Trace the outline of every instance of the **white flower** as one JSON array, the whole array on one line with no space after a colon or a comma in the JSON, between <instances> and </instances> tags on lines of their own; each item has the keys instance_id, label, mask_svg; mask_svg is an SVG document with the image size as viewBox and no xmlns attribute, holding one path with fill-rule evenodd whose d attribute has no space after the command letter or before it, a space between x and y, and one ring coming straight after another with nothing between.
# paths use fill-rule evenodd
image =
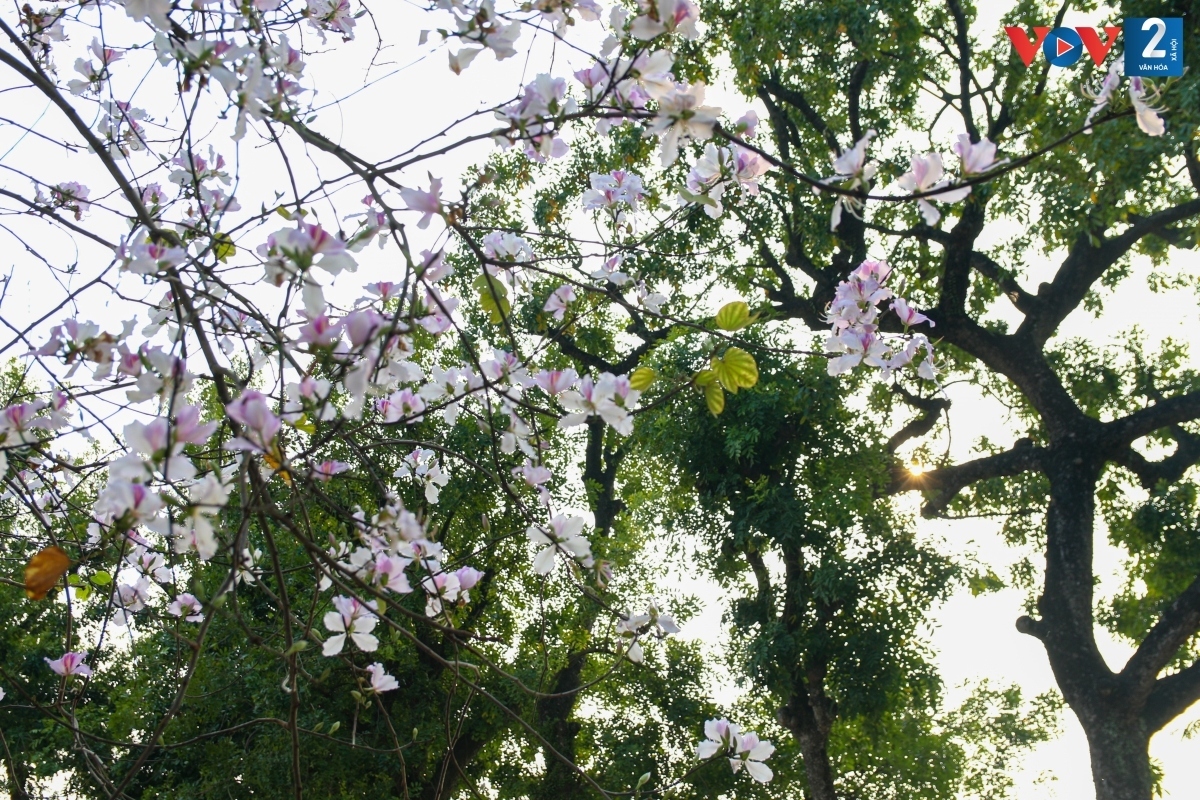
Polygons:
<instances>
[{"instance_id":1,"label":"white flower","mask_svg":"<svg viewBox=\"0 0 1200 800\"><path fill-rule=\"evenodd\" d=\"M841 183L843 189L852 190L865 186L872 180L877 170L876 163L866 163L866 150L871 140L877 135L875 129L870 129L857 141L853 147L834 159L833 166L835 175L820 182L826 184ZM839 195L834 205L831 217L831 231L837 229L844 209L857 216L862 210L862 201L850 195ZM819 192L818 188L814 186L814 192Z\"/></svg>"},{"instance_id":2,"label":"white flower","mask_svg":"<svg viewBox=\"0 0 1200 800\"><path fill-rule=\"evenodd\" d=\"M1146 97L1146 87L1142 77L1135 76L1130 79L1129 94L1135 112L1139 128L1149 136L1162 136L1165 132L1165 124L1159 115L1161 108L1152 107ZM1150 101L1157 98L1158 94L1156 91Z\"/></svg>"},{"instance_id":3,"label":"white flower","mask_svg":"<svg viewBox=\"0 0 1200 800\"><path fill-rule=\"evenodd\" d=\"M377 662L366 668L371 674L371 691L378 693L394 690L399 688L399 683L395 678L386 672L382 664Z\"/></svg>"},{"instance_id":4,"label":"white flower","mask_svg":"<svg viewBox=\"0 0 1200 800\"><path fill-rule=\"evenodd\" d=\"M1085 133L1092 133L1091 123L1095 118L1111 101L1113 94L1120 82L1124 67L1124 53L1114 60L1108 72L1097 88L1081 87L1082 94L1086 97L1093 100L1093 106L1085 120Z\"/></svg>"},{"instance_id":5,"label":"white flower","mask_svg":"<svg viewBox=\"0 0 1200 800\"><path fill-rule=\"evenodd\" d=\"M169 31L171 27L168 15L171 9L171 0L122 0L121 4L124 5L127 15L136 21L149 20L154 26L164 31Z\"/></svg>"},{"instance_id":6,"label":"white flower","mask_svg":"<svg viewBox=\"0 0 1200 800\"><path fill-rule=\"evenodd\" d=\"M675 84L665 92L647 87L658 102L657 115L646 132L647 135L659 135L661 139L661 159L663 167L670 166L677 158L680 145L694 139L707 139L712 137L714 126L720 114L720 108L704 105L705 85L702 81L691 85Z\"/></svg>"},{"instance_id":7,"label":"white flower","mask_svg":"<svg viewBox=\"0 0 1200 800\"><path fill-rule=\"evenodd\" d=\"M322 651L324 656L332 656L341 653L348 635L360 651L373 652L378 648L378 639L371 633L379 618L373 613L376 603L364 604L354 597L337 596L332 601L336 611L327 612L323 619L324 627L335 634L326 640Z\"/></svg>"},{"instance_id":8,"label":"white flower","mask_svg":"<svg viewBox=\"0 0 1200 800\"><path fill-rule=\"evenodd\" d=\"M985 138L978 142L971 142L970 135L961 133L952 147L952 151L960 157L960 170L963 176L967 176L980 174L1007 163L1008 159L996 160L997 145Z\"/></svg>"},{"instance_id":9,"label":"white flower","mask_svg":"<svg viewBox=\"0 0 1200 800\"><path fill-rule=\"evenodd\" d=\"M567 517L559 513L551 519L548 527L532 525L527 529L527 536L533 544L542 548L534 559L533 567L536 574L547 575L553 570L555 554L561 551L572 557L585 567L590 567L593 562L588 540L581 535L585 520L580 517Z\"/></svg>"},{"instance_id":10,"label":"white flower","mask_svg":"<svg viewBox=\"0 0 1200 800\"><path fill-rule=\"evenodd\" d=\"M739 726L724 719L711 719L706 722L704 727L706 739L697 746L697 757L706 760L723 753L727 755L733 772L737 773L744 767L753 780L762 783L769 782L773 776L772 770L763 762L771 756L775 749L770 741L760 741L756 733L751 732L741 733Z\"/></svg>"},{"instance_id":11,"label":"white flower","mask_svg":"<svg viewBox=\"0 0 1200 800\"><path fill-rule=\"evenodd\" d=\"M761 783L769 782L773 776L773 770L762 762L772 755L775 749L769 740L759 741L756 733L748 732L741 737L737 747L735 757L730 759L731 767L736 774L743 765L754 780Z\"/></svg>"},{"instance_id":12,"label":"white flower","mask_svg":"<svg viewBox=\"0 0 1200 800\"><path fill-rule=\"evenodd\" d=\"M923 155L914 155L911 160L911 171L901 176L897 181L900 187L911 193L923 193L940 189L950 184L950 179L944 176L944 170L940 156L936 151ZM937 223L941 215L929 200L935 199L941 202L951 203L960 201L970 193L972 189L968 186L946 190L930 197L917 199L917 204L927 224L932 226Z\"/></svg>"}]
</instances>

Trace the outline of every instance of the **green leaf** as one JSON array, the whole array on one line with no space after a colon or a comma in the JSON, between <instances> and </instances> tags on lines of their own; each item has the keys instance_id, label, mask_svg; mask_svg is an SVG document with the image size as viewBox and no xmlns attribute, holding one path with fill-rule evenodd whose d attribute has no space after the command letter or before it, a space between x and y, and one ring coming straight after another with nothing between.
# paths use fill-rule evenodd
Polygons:
<instances>
[{"instance_id":1,"label":"green leaf","mask_svg":"<svg viewBox=\"0 0 1200 800\"><path fill-rule=\"evenodd\" d=\"M716 316L716 323L719 328L729 331L735 331L745 327L752 321L749 307L744 301L735 301L727 304L720 309Z\"/></svg>"},{"instance_id":2,"label":"green leaf","mask_svg":"<svg viewBox=\"0 0 1200 800\"><path fill-rule=\"evenodd\" d=\"M697 203L716 208L718 203L710 196L703 194L697 194L692 192L682 185L677 189L680 196L686 201L690 203Z\"/></svg>"},{"instance_id":3,"label":"green leaf","mask_svg":"<svg viewBox=\"0 0 1200 800\"><path fill-rule=\"evenodd\" d=\"M107 571L98 571L91 576L90 579L93 584L97 586L105 586L112 583L112 577Z\"/></svg>"},{"instance_id":4,"label":"green leaf","mask_svg":"<svg viewBox=\"0 0 1200 800\"><path fill-rule=\"evenodd\" d=\"M219 233L214 237L213 244L213 253L220 262L225 263L238 251L229 235L224 233Z\"/></svg>"},{"instance_id":5,"label":"green leaf","mask_svg":"<svg viewBox=\"0 0 1200 800\"><path fill-rule=\"evenodd\" d=\"M752 355L738 347L730 347L721 358L713 357L711 361L712 370L723 387L732 393L736 393L741 388L750 388L758 382L758 372L756 363Z\"/></svg>"},{"instance_id":6,"label":"green leaf","mask_svg":"<svg viewBox=\"0 0 1200 800\"><path fill-rule=\"evenodd\" d=\"M1000 590L1005 588L1005 583L990 567L986 572L973 574L968 577L968 587L974 597L979 595Z\"/></svg>"},{"instance_id":7,"label":"green leaf","mask_svg":"<svg viewBox=\"0 0 1200 800\"><path fill-rule=\"evenodd\" d=\"M703 387L710 385L717 380L716 372L710 369L705 369L696 373L693 379L693 381L696 386Z\"/></svg>"},{"instance_id":8,"label":"green leaf","mask_svg":"<svg viewBox=\"0 0 1200 800\"><path fill-rule=\"evenodd\" d=\"M719 383L714 381L708 384L704 388L706 404L709 410L714 416L720 415L724 409L725 403L724 391Z\"/></svg>"},{"instance_id":9,"label":"green leaf","mask_svg":"<svg viewBox=\"0 0 1200 800\"><path fill-rule=\"evenodd\" d=\"M632 389L639 391L645 391L654 381L657 377L656 371L649 367L638 367L630 376L630 385Z\"/></svg>"},{"instance_id":10,"label":"green leaf","mask_svg":"<svg viewBox=\"0 0 1200 800\"><path fill-rule=\"evenodd\" d=\"M484 274L477 277L473 284L479 291L480 303L483 309L488 312L490 321L494 324L500 324L511 312L511 308L506 287L497 279L489 275Z\"/></svg>"}]
</instances>

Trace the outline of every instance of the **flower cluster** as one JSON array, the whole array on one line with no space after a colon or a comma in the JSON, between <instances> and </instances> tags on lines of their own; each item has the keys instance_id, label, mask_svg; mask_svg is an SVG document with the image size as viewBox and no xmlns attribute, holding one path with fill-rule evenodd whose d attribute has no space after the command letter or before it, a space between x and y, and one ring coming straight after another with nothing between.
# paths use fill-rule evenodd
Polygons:
<instances>
[{"instance_id":1,"label":"flower cluster","mask_svg":"<svg viewBox=\"0 0 1200 800\"><path fill-rule=\"evenodd\" d=\"M924 323L934 324L928 317L914 310L904 298L896 297L891 289L886 285L892 270L885 262L865 261L837 286L834 299L826 310L826 319L833 327L826 343L827 350L836 355L828 362L829 375L840 375L861 364L878 368L885 378L918 359L917 374L924 380L935 381L937 376L932 347L927 337L919 332L908 337L886 335L880 331L879 318L883 312L879 304L892 298L890 309L899 319L904 329Z\"/></svg>"}]
</instances>

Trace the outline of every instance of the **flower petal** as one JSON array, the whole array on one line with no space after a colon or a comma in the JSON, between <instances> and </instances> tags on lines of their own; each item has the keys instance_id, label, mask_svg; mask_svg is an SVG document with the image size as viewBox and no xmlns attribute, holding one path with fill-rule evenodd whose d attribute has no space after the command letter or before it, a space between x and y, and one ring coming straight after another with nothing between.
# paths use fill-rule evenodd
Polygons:
<instances>
[{"instance_id":1,"label":"flower petal","mask_svg":"<svg viewBox=\"0 0 1200 800\"><path fill-rule=\"evenodd\" d=\"M341 652L344 646L346 637L345 634L339 634L329 638L325 642L322 650L322 654L327 657L336 655Z\"/></svg>"}]
</instances>

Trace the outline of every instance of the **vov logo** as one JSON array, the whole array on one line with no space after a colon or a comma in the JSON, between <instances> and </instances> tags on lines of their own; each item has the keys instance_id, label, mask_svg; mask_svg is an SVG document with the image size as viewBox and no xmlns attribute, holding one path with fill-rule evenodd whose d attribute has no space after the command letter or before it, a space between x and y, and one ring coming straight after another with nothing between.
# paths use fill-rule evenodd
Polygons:
<instances>
[{"instance_id":1,"label":"vov logo","mask_svg":"<svg viewBox=\"0 0 1200 800\"><path fill-rule=\"evenodd\" d=\"M1035 37L1032 41L1022 27L1006 26L1005 30L1019 56L1027 68L1031 65L1040 46L1048 63L1054 66L1067 67L1076 63L1081 58L1085 48L1095 64L1100 67L1123 29L1116 26L1107 26L1103 28L1108 40L1102 42L1096 29L1092 27L1063 27L1033 26Z\"/></svg>"},{"instance_id":2,"label":"vov logo","mask_svg":"<svg viewBox=\"0 0 1200 800\"><path fill-rule=\"evenodd\" d=\"M1102 40L1099 32L1093 27L1063 27L1033 26L1034 39L1030 37L1022 26L1006 26L1005 31L1025 66L1030 67L1040 47L1049 65L1061 67L1070 67L1080 60L1085 50L1099 67L1124 29L1125 45L1125 75L1151 77L1180 76L1183 72L1183 18L1149 18L1125 18L1123 27L1106 26L1102 29L1106 38Z\"/></svg>"}]
</instances>

